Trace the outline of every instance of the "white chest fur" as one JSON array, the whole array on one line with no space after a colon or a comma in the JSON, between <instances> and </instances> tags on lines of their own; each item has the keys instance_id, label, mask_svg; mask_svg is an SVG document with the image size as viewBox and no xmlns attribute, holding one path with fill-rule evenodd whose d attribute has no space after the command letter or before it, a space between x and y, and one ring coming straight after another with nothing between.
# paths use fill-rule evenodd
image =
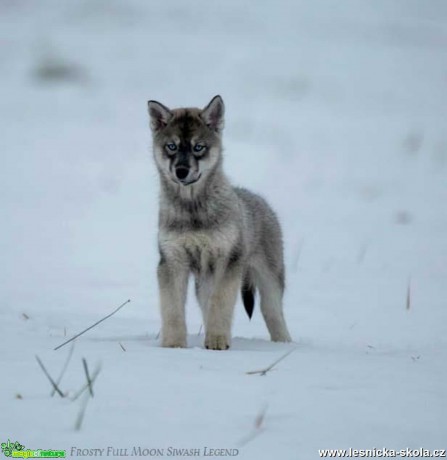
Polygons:
<instances>
[{"instance_id":1,"label":"white chest fur","mask_svg":"<svg viewBox=\"0 0 447 460\"><path fill-rule=\"evenodd\" d=\"M200 264L201 268L213 263L217 263L221 260L225 260L231 252L238 239L238 233L236 228L232 226L226 226L225 228L210 230L194 230L181 232L177 231L164 231L159 233L159 242L161 251L170 262L182 264L189 263L191 258L195 259L196 264Z\"/></svg>"}]
</instances>

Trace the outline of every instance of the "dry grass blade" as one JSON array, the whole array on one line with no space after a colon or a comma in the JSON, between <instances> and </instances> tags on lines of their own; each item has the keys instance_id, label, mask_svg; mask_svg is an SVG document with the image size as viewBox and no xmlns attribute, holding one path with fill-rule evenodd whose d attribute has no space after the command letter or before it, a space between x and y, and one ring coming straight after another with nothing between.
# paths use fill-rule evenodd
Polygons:
<instances>
[{"instance_id":1,"label":"dry grass blade","mask_svg":"<svg viewBox=\"0 0 447 460\"><path fill-rule=\"evenodd\" d=\"M93 387L93 385L101 369L101 365L98 365L95 369L91 376L90 381L90 386ZM89 388L89 384L88 383L84 384L81 388L71 399L73 401L77 400L82 394L85 390Z\"/></svg>"},{"instance_id":2,"label":"dry grass blade","mask_svg":"<svg viewBox=\"0 0 447 460\"><path fill-rule=\"evenodd\" d=\"M255 418L254 422L254 426L252 430L249 434L239 441L238 445L241 447L245 445L251 441L257 436L260 434L263 429L264 422L268 406L266 403L261 410L257 415Z\"/></svg>"},{"instance_id":3,"label":"dry grass blade","mask_svg":"<svg viewBox=\"0 0 447 460\"><path fill-rule=\"evenodd\" d=\"M66 360L59 376L56 383L59 385L68 367L70 361L73 354L74 348L74 342L73 342L69 352ZM51 393L51 397L53 397L56 391L54 387Z\"/></svg>"},{"instance_id":4,"label":"dry grass blade","mask_svg":"<svg viewBox=\"0 0 447 460\"><path fill-rule=\"evenodd\" d=\"M297 247L294 259L292 265L292 271L295 272L297 271L300 258L304 243L304 238L301 238L301 239Z\"/></svg>"},{"instance_id":5,"label":"dry grass blade","mask_svg":"<svg viewBox=\"0 0 447 460\"><path fill-rule=\"evenodd\" d=\"M102 322L109 318L117 312L123 307L130 302L129 298L127 301L122 304L111 313L105 317L101 319L81 332L77 334L70 339L53 349L57 350L69 343L93 328Z\"/></svg>"},{"instance_id":6,"label":"dry grass blade","mask_svg":"<svg viewBox=\"0 0 447 460\"><path fill-rule=\"evenodd\" d=\"M88 392L82 401L78 415L75 424L75 430L78 431L81 429L82 424L85 414L88 402L90 398Z\"/></svg>"},{"instance_id":7,"label":"dry grass blade","mask_svg":"<svg viewBox=\"0 0 447 460\"><path fill-rule=\"evenodd\" d=\"M360 264L362 263L365 257L367 250L368 246L366 243L362 245L358 253L357 258L357 263Z\"/></svg>"},{"instance_id":8,"label":"dry grass blade","mask_svg":"<svg viewBox=\"0 0 447 460\"><path fill-rule=\"evenodd\" d=\"M406 310L410 310L411 306L411 279L409 279L407 289L406 306Z\"/></svg>"},{"instance_id":9,"label":"dry grass blade","mask_svg":"<svg viewBox=\"0 0 447 460\"><path fill-rule=\"evenodd\" d=\"M246 372L246 374L250 375L259 374L263 376L265 375L277 365L277 364L288 356L296 350L296 348L293 348L293 349L289 351L283 355L269 366L263 369L259 370Z\"/></svg>"},{"instance_id":10,"label":"dry grass blade","mask_svg":"<svg viewBox=\"0 0 447 460\"><path fill-rule=\"evenodd\" d=\"M46 369L44 365L38 356L36 355L35 357L40 367L52 385L54 389L62 398L65 396L59 388L58 386L50 375Z\"/></svg>"},{"instance_id":11,"label":"dry grass blade","mask_svg":"<svg viewBox=\"0 0 447 460\"><path fill-rule=\"evenodd\" d=\"M89 373L88 368L88 366L85 358L82 359L83 363L84 371L86 376L87 382L88 387L91 398L92 397L94 396L93 392L92 383Z\"/></svg>"},{"instance_id":12,"label":"dry grass blade","mask_svg":"<svg viewBox=\"0 0 447 460\"><path fill-rule=\"evenodd\" d=\"M256 417L255 420L255 428L256 430L260 430L262 427L264 423L265 417L267 410L267 403Z\"/></svg>"}]
</instances>

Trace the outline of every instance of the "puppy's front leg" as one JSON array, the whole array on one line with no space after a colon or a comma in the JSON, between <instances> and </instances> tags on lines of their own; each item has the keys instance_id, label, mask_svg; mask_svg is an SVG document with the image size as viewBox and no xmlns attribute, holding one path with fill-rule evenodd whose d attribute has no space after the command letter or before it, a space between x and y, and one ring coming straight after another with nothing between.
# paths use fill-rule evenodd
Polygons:
<instances>
[{"instance_id":1,"label":"puppy's front leg","mask_svg":"<svg viewBox=\"0 0 447 460\"><path fill-rule=\"evenodd\" d=\"M225 350L229 348L231 340L231 328L234 308L241 283L241 271L240 267L235 267L226 271L216 279L214 291L210 298L209 309L207 316L206 327L205 348L215 350Z\"/></svg>"},{"instance_id":2,"label":"puppy's front leg","mask_svg":"<svg viewBox=\"0 0 447 460\"><path fill-rule=\"evenodd\" d=\"M187 292L188 270L184 267L179 266L174 263L170 265L162 256L158 268L158 276L162 322L161 343L163 347L187 347L187 337L185 313L185 305Z\"/></svg>"}]
</instances>

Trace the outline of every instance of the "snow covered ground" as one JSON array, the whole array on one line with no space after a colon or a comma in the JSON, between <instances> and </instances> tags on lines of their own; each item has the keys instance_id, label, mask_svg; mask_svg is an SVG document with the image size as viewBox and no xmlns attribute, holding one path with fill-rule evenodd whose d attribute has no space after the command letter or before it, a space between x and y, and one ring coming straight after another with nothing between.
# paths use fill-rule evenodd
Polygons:
<instances>
[{"instance_id":1,"label":"snow covered ground","mask_svg":"<svg viewBox=\"0 0 447 460\"><path fill-rule=\"evenodd\" d=\"M386 0L219 2L84 0L67 2L6 0L0 3L0 126L0 215L1 363L0 398L0 442L17 441L31 449L65 449L69 459L90 449L107 449L86 454L116 458L138 446L146 456L181 457L169 449L224 449L242 459L319 459L318 448L446 449L447 429L447 6L444 1ZM151 159L146 100L157 99L169 106L204 105L218 93L226 102L225 167L233 182L263 194L277 211L284 227L287 270L286 315L295 345L271 344L258 309L250 323L238 304L233 346L227 353L203 350L200 315L192 296L188 301L189 346L186 350L160 349L156 339L160 326L155 269L157 262L157 175ZM37 353L56 379L71 348L52 349L129 299L133 300L123 310L76 341L73 358L60 386L73 395L84 383L83 356L92 370L102 363L80 432L73 429L82 401L50 396L51 387L34 358ZM295 346L296 350L265 376L245 374L267 366Z\"/></svg>"}]
</instances>

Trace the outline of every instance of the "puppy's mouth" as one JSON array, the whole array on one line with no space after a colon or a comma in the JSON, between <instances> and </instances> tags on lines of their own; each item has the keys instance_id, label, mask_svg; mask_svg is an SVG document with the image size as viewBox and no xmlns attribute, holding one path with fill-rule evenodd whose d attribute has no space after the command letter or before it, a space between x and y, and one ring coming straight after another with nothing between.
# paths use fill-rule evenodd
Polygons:
<instances>
[{"instance_id":1,"label":"puppy's mouth","mask_svg":"<svg viewBox=\"0 0 447 460\"><path fill-rule=\"evenodd\" d=\"M201 173L197 173L199 174L196 174L191 177L180 178L171 176L171 179L174 183L179 184L183 186L188 186L198 182L201 177Z\"/></svg>"},{"instance_id":2,"label":"puppy's mouth","mask_svg":"<svg viewBox=\"0 0 447 460\"><path fill-rule=\"evenodd\" d=\"M197 182L201 177L201 173L200 173L194 177L182 179L178 179L178 180L182 185L186 186L191 185Z\"/></svg>"}]
</instances>

